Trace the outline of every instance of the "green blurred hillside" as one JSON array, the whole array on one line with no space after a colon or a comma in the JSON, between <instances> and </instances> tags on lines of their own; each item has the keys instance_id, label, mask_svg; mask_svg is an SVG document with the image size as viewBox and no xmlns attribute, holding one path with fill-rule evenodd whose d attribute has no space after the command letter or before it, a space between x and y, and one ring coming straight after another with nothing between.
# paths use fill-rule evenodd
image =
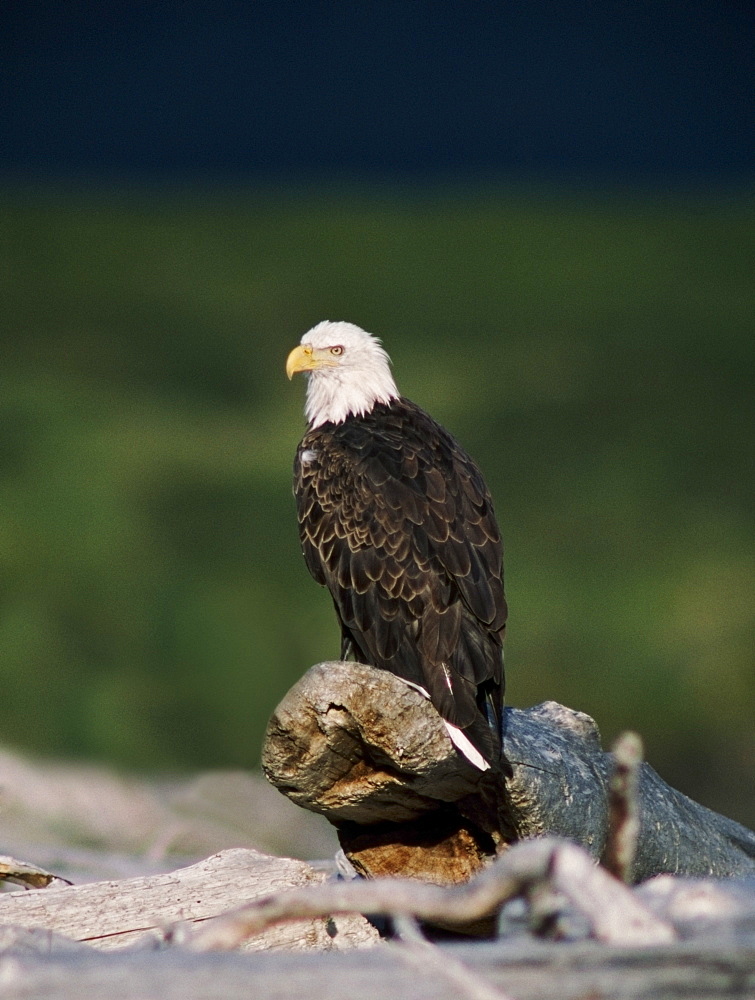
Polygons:
<instances>
[{"instance_id":1,"label":"green blurred hillside","mask_svg":"<svg viewBox=\"0 0 755 1000\"><path fill-rule=\"evenodd\" d=\"M748 198L605 196L450 190L421 195L386 191L329 195L316 192L118 195L110 192L6 191L0 198L0 293L3 305L0 413L0 666L3 742L49 754L84 756L147 770L256 765L265 720L286 689L311 664L338 654L338 634L328 596L309 579L299 553L290 480L291 459L303 426L304 381L285 381L285 356L306 329L323 318L351 320L384 337L401 389L445 423L478 459L492 488L506 541L511 623L507 648L508 700L521 706L552 698L594 715L606 741L628 726L644 735L649 759L667 780L714 808L755 825L751 408L755 287L752 270L755 202Z\"/></svg>"}]
</instances>

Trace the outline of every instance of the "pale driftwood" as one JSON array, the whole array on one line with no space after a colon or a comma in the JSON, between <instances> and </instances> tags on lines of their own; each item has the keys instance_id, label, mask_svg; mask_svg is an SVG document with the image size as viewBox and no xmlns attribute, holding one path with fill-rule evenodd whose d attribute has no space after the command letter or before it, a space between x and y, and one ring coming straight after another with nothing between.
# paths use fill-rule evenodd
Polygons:
<instances>
[{"instance_id":1,"label":"pale driftwood","mask_svg":"<svg viewBox=\"0 0 755 1000\"><path fill-rule=\"evenodd\" d=\"M10 893L0 896L0 924L49 931L104 950L162 941L164 928L177 921L203 922L241 903L280 890L322 883L325 875L304 862L272 857L246 849L231 849L194 865L168 874L35 891ZM252 949L287 948L310 948L327 949L366 946L377 942L377 932L362 916L351 915L336 920L308 919L287 927L283 926L249 944Z\"/></svg>"},{"instance_id":2,"label":"pale driftwood","mask_svg":"<svg viewBox=\"0 0 755 1000\"><path fill-rule=\"evenodd\" d=\"M337 828L345 852L359 872L371 875L404 874L440 883L464 882L489 863L500 847L489 826L490 776L479 772L456 752L438 715L420 694L391 674L360 664L337 661L314 666L290 691L272 715L263 749L263 768L270 781L297 804L326 816ZM596 860L604 856L608 841L610 780L615 767L611 755L602 752L597 725L586 715L549 702L528 710L507 709L504 714L504 743L514 776L506 782L498 815L498 833L508 842L550 834L566 837L585 847ZM755 873L755 833L703 807L666 785L650 766L640 766L637 786L640 820L636 852L629 876L634 883L660 873L729 876Z\"/></svg>"},{"instance_id":3,"label":"pale driftwood","mask_svg":"<svg viewBox=\"0 0 755 1000\"><path fill-rule=\"evenodd\" d=\"M46 955L62 951L69 952L90 953L91 949L86 945L49 930L40 927L28 928L15 925L0 926L0 956L11 954L16 955L28 953Z\"/></svg>"},{"instance_id":4,"label":"pale driftwood","mask_svg":"<svg viewBox=\"0 0 755 1000\"><path fill-rule=\"evenodd\" d=\"M325 935L315 936L315 950L200 954L175 944L192 941L191 927L202 928L201 920L183 921L180 934L153 933L164 950L127 949L100 951L41 928L0 927L0 991L5 1000L129 1000L158 995L163 1000L240 1000L253 996L282 1000L301 994L312 1000L350 1000L359 995L375 1000L570 1000L595 995L614 1000L693 1000L748 996L755 986L755 883L739 880L712 881L661 877L632 890L611 878L574 845L535 841L513 847L475 886L447 890L411 883L405 909L409 914L436 898L462 899L490 906L479 886L510 883L526 895L542 931L562 933L557 912L577 908L588 930L606 940L622 940L622 944L532 942L523 936L469 946L430 947L423 942L321 953ZM102 919L136 888L125 881L98 886L35 890L0 898L0 903L68 897L67 907L77 908L77 898ZM210 858L207 865L196 867L196 892L181 900L182 871L162 885L163 904L185 911L210 894L219 877ZM397 912L403 899L378 882L353 887L333 883L309 888L323 899L335 893L368 891L362 902L372 906L384 892L388 911ZM242 863L231 882L244 884L247 866ZM691 942L668 941L675 933L695 937ZM222 922L209 920L203 925L216 934ZM92 908L94 888L100 892L99 903ZM294 902L303 890L294 888L289 895ZM256 943L265 943L268 931L263 931Z\"/></svg>"},{"instance_id":5,"label":"pale driftwood","mask_svg":"<svg viewBox=\"0 0 755 1000\"><path fill-rule=\"evenodd\" d=\"M164 952L55 954L45 957L20 953L0 959L0 988L4 1000L141 1000L146 997L164 1000L247 1000L251 997L280 1000L302 997L311 1000L481 1000L512 998L516 1000L583 1000L588 997L615 1000L743 1000L755 994L755 946L733 946L694 941L633 950L587 942L572 945L519 941L503 946L497 942L443 946L433 958L401 945L385 945L381 948L328 954L299 953L196 955L175 949ZM455 966L449 976L447 957Z\"/></svg>"},{"instance_id":6,"label":"pale driftwood","mask_svg":"<svg viewBox=\"0 0 755 1000\"><path fill-rule=\"evenodd\" d=\"M738 940L755 942L755 878L718 880L714 879L678 878L671 876L659 876L642 884L634 891L642 903L663 920L673 925L680 937L724 941Z\"/></svg>"},{"instance_id":7,"label":"pale driftwood","mask_svg":"<svg viewBox=\"0 0 755 1000\"><path fill-rule=\"evenodd\" d=\"M720 882L661 877L637 889L628 889L595 866L587 854L570 844L539 841L516 846L472 887L447 889L411 884L421 908L435 896L489 906L484 893L496 883L518 885L535 904L542 903L538 886L546 885L557 906L566 909L577 904L603 939L621 943L538 943L521 936L489 943L435 947L413 939L403 944L322 953L302 951L198 953L174 945L181 935L164 938L163 950L118 950L102 953L44 931L0 927L0 991L5 1000L121 1000L158 996L163 1000L243 1000L251 996L282 1000L303 994L310 1000L352 1000L356 995L376 1000L569 1000L595 995L611 1000L693 1000L747 997L755 987L755 891L745 880ZM350 906L356 904L356 893L366 891L363 902L373 905L390 886L365 883L353 887L333 884L291 890L300 912L306 896L351 892ZM110 886L109 904L117 908L121 882ZM387 893L387 908L395 913L403 896ZM36 890L25 897L47 897L72 890ZM696 938L688 943L672 939L681 931ZM206 927L217 933L221 922L208 921ZM407 914L414 909L404 896ZM630 928L621 925L628 913Z\"/></svg>"},{"instance_id":8,"label":"pale driftwood","mask_svg":"<svg viewBox=\"0 0 755 1000\"><path fill-rule=\"evenodd\" d=\"M496 914L504 902L518 896L528 897L536 921L541 921L546 907L552 920L555 898L585 920L590 936L608 943L635 946L666 943L676 938L673 928L646 908L633 893L594 862L586 852L567 841L545 838L515 845L469 883L444 888L403 879L359 880L306 887L265 897L194 929L181 943L200 951L234 948L282 921L354 911L416 917L431 923L462 926Z\"/></svg>"},{"instance_id":9,"label":"pale driftwood","mask_svg":"<svg viewBox=\"0 0 755 1000\"><path fill-rule=\"evenodd\" d=\"M299 936L270 953L195 953L179 944L213 922L212 914L258 895L243 858L231 859L231 873L224 876L212 859L194 869L194 893L179 871L161 881L137 879L63 889L48 888L0 896L0 917L21 904L16 920L47 913L55 927L76 927L85 941L93 923L98 927L87 945L39 925L27 929L11 922L0 927L0 994L7 1000L133 1000L147 996L170 1000L239 1000L253 995L278 1000L301 994L312 1000L352 1000L356 995L378 1000L507 1000L570 1000L596 994L609 1000L694 1000L755 995L755 880L682 879L663 876L630 891L580 856L572 870L565 862L576 850L568 846L558 861L528 858L532 880L518 876L522 897L504 904L502 924L508 937L494 942L432 947L413 938L409 915L397 922L407 942L354 949L344 933L343 918L310 918L288 928ZM592 720L552 705L535 710L534 732L550 732L539 763L548 762L545 791L564 796L563 814L552 800L544 812L528 811L526 794L515 802L535 833L545 814L576 818L579 784L563 767L583 739L589 750L577 755L578 768L589 772L588 788L610 781L611 757L600 753ZM590 932L603 938L624 930L621 919L612 924L607 915L623 911L612 900L626 900L628 892L646 932L654 926L691 940L629 947L596 942L532 941L525 928L522 900L528 903L530 925L541 933L574 938ZM198 799L202 816L210 816L215 837L230 829L225 813L229 798L222 777L207 776ZM72 818L83 815L97 796L81 785L82 770L69 794L51 773L52 796L39 789L40 810L55 808L62 821L66 794L72 795ZM517 748L518 768L529 752L526 712L509 733L509 750ZM747 858L751 857L749 832L716 816ZM511 866L534 846L535 856L550 849L542 843L517 845L504 860ZM429 826L457 804L441 803L424 814ZM239 821L248 811L244 782L236 782ZM35 873L38 866L10 861L7 871ZM25 794L20 782L10 811L12 824ZM414 883L407 887L411 896L443 891ZM132 854L130 864L147 867L155 861ZM595 824L596 802L580 804ZM117 846L122 850L126 834L119 834L109 814ZM216 897L205 917L193 908ZM171 841L170 826L157 836L160 846ZM268 929L251 947L269 947ZM3 796L3 825L8 826L8 796ZM166 936L165 925L178 918L183 922ZM314 880L295 884L314 887L323 876L314 871ZM107 782L95 781L92 787L109 794ZM341 885L322 885L325 893L340 892ZM390 893L388 909L397 912L397 899ZM91 809L91 829L103 823ZM591 856L599 857L599 845L592 844ZM51 839L60 821L50 823ZM39 858L24 848L20 856ZM124 807L132 791L124 788Z\"/></svg>"}]
</instances>

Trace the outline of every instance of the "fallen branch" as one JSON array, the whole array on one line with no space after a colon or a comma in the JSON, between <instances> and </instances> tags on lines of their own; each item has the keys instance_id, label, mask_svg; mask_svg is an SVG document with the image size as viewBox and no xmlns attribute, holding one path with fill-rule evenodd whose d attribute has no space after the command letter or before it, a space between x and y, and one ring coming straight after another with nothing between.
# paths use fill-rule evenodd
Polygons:
<instances>
[{"instance_id":1,"label":"fallen branch","mask_svg":"<svg viewBox=\"0 0 755 1000\"><path fill-rule=\"evenodd\" d=\"M637 946L674 940L674 930L639 903L631 891L595 864L587 853L568 842L549 838L516 845L468 884L442 888L405 879L385 879L370 881L335 882L270 895L179 936L180 943L197 951L232 949L269 927L288 920L356 912L411 917L435 924L464 926L498 913L503 903L519 895L542 903L543 895L558 896L588 923L591 937L607 943Z\"/></svg>"}]
</instances>

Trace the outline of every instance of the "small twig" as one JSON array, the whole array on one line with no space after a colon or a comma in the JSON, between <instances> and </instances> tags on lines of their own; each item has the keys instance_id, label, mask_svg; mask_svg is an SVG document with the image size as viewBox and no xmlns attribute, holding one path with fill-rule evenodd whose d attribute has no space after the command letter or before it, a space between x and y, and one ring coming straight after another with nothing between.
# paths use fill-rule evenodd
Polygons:
<instances>
[{"instance_id":1,"label":"small twig","mask_svg":"<svg viewBox=\"0 0 755 1000\"><path fill-rule=\"evenodd\" d=\"M392 917L411 916L430 923L465 925L494 914L505 901L519 895L527 895L543 882L565 897L571 907L585 918L594 937L607 942L636 945L672 940L675 934L668 924L652 915L629 891L594 863L586 852L567 841L545 838L516 844L487 869L465 885L444 888L406 879L382 879L327 884L272 894L207 922L200 930L168 931L165 939L199 951L232 949L272 924L282 921L347 913L381 913Z\"/></svg>"},{"instance_id":2,"label":"small twig","mask_svg":"<svg viewBox=\"0 0 755 1000\"><path fill-rule=\"evenodd\" d=\"M639 736L632 732L624 732L616 741L612 749L614 768L609 784L608 821L608 833L602 859L603 866L617 878L626 883L631 883L631 873L637 847L640 824L638 797L639 773L643 758L643 745Z\"/></svg>"}]
</instances>

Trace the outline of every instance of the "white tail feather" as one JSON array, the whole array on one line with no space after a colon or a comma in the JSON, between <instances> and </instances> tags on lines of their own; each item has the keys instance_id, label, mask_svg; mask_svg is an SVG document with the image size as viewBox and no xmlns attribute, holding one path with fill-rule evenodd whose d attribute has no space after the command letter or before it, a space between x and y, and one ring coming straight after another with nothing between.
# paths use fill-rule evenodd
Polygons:
<instances>
[{"instance_id":1,"label":"white tail feather","mask_svg":"<svg viewBox=\"0 0 755 1000\"><path fill-rule=\"evenodd\" d=\"M490 769L490 765L475 747L461 729L444 719L444 724L451 740L454 745L471 764L483 771ZM429 700L430 696L425 688L415 683L399 678L405 683L416 690Z\"/></svg>"},{"instance_id":2,"label":"white tail feather","mask_svg":"<svg viewBox=\"0 0 755 1000\"><path fill-rule=\"evenodd\" d=\"M463 731L446 720L443 720L450 737L456 747L474 766L483 771L488 770L491 766L474 746Z\"/></svg>"}]
</instances>

